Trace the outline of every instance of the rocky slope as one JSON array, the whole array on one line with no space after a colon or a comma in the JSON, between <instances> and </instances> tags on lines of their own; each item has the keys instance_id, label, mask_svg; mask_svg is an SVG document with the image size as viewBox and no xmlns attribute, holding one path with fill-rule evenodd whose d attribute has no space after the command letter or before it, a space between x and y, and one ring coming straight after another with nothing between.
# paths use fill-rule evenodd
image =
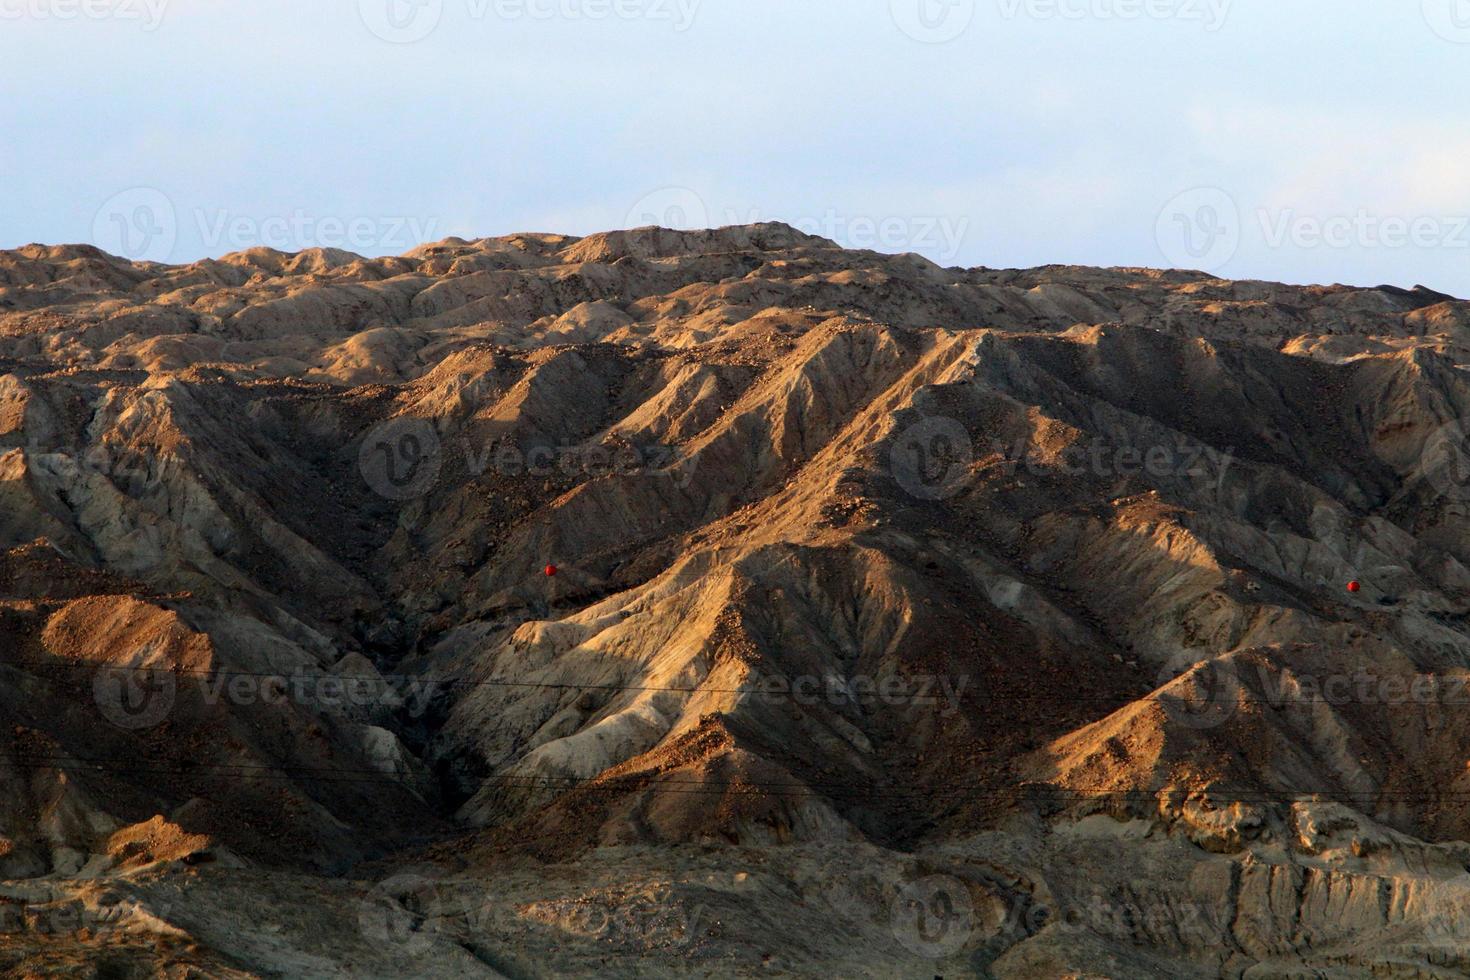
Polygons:
<instances>
[{"instance_id":1,"label":"rocky slope","mask_svg":"<svg viewBox=\"0 0 1470 980\"><path fill-rule=\"evenodd\" d=\"M1137 269L946 270L915 256L846 251L783 225L444 241L395 258L258 249L180 267L128 262L80 245L0 251L0 676L0 965L16 975L365 976L1463 976L1470 963L1470 471L1460 420L1470 416L1470 305L1427 289L1296 287Z\"/></svg>"}]
</instances>

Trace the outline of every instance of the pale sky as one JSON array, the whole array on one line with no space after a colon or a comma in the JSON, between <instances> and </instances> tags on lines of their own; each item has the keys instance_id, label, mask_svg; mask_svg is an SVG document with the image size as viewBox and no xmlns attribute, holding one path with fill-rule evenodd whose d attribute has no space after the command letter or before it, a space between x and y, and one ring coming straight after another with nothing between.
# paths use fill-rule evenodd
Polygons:
<instances>
[{"instance_id":1,"label":"pale sky","mask_svg":"<svg viewBox=\"0 0 1470 980\"><path fill-rule=\"evenodd\" d=\"M424 240L544 230L578 234L649 223L713 225L780 219L851 246L921 253L945 265L1027 266L1045 264L1189 266L1236 278L1427 286L1470 297L1470 0L248 0L0 0L0 246L89 241L122 255L180 262L262 244L290 250L327 245L373 255L402 252Z\"/></svg>"}]
</instances>

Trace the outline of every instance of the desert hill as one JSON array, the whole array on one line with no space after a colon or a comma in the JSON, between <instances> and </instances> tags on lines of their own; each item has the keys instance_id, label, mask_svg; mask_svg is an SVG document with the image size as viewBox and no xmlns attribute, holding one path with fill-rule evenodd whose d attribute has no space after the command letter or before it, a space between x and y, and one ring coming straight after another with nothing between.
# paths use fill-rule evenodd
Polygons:
<instances>
[{"instance_id":1,"label":"desert hill","mask_svg":"<svg viewBox=\"0 0 1470 980\"><path fill-rule=\"evenodd\" d=\"M448 240L393 258L255 249L181 267L131 262L79 245L0 251L0 677L0 903L45 924L67 909L87 930L28 926L0 948L0 963L23 976L110 963L111 976L402 976L698 975L1095 977L1462 976L1470 972L1470 468L1460 421L1470 416L1470 305L1429 289L1288 286L1144 269L944 269L918 256L850 251L780 225Z\"/></svg>"}]
</instances>

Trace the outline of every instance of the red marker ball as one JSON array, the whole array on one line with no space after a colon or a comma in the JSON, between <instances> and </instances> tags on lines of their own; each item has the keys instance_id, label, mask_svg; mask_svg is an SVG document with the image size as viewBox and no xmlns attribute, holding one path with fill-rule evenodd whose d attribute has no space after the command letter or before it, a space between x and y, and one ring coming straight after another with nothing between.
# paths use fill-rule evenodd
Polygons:
<instances>
[{"instance_id":1,"label":"red marker ball","mask_svg":"<svg viewBox=\"0 0 1470 980\"><path fill-rule=\"evenodd\" d=\"M544 572L547 577L554 577L558 572L558 568L553 564L549 564L545 566Z\"/></svg>"},{"instance_id":2,"label":"red marker ball","mask_svg":"<svg viewBox=\"0 0 1470 980\"><path fill-rule=\"evenodd\" d=\"M1361 584L1356 580L1348 583L1347 590L1351 593L1358 593L1361 589Z\"/></svg>"}]
</instances>

